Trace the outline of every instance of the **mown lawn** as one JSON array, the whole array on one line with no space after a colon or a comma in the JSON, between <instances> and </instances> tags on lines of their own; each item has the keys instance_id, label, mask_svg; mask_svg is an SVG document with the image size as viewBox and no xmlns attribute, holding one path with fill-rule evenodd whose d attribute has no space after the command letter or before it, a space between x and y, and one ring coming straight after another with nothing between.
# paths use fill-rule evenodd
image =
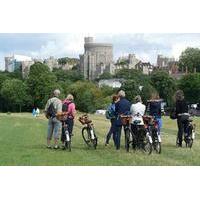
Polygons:
<instances>
[{"instance_id":1,"label":"mown lawn","mask_svg":"<svg viewBox=\"0 0 200 200\"><path fill-rule=\"evenodd\" d=\"M175 148L175 142L177 130L176 126L176 122L166 117L164 119L164 126L162 130L162 152L159 156L155 152L149 156L139 151L127 153L124 148L124 137L122 137L122 147L120 151L116 151L113 145L113 141L108 148L104 146L105 135L109 127L109 121L106 120L104 116L90 115L90 116L94 123L99 140L98 146L96 150L88 149L84 143L81 134L81 129L82 125L76 120L74 130L74 135L72 145L72 152L69 152L61 150L52 150L46 149L46 138L47 120L42 116L34 119L31 114L27 113L17 114L9 114L11 115L0 113L0 165L5 166L60 166L69 165L103 166L122 166L143 165L152 166L184 165L200 165L200 145L199 136L198 133L192 149L180 148ZM197 125L197 133L200 129L200 118L195 118L195 122Z\"/></svg>"}]
</instances>

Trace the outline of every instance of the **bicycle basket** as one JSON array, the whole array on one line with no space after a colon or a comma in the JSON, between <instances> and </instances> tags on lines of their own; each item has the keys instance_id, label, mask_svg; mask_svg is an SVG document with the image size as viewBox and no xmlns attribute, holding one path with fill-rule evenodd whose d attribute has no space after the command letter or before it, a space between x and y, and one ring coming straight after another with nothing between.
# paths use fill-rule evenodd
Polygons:
<instances>
[{"instance_id":1,"label":"bicycle basket","mask_svg":"<svg viewBox=\"0 0 200 200\"><path fill-rule=\"evenodd\" d=\"M133 116L127 115L122 115L120 116L121 118L122 125L127 125L131 123L132 117Z\"/></svg>"},{"instance_id":2,"label":"bicycle basket","mask_svg":"<svg viewBox=\"0 0 200 200\"><path fill-rule=\"evenodd\" d=\"M87 115L82 115L84 116L79 117L79 120L82 125L88 124L92 122L91 119L90 121Z\"/></svg>"}]
</instances>

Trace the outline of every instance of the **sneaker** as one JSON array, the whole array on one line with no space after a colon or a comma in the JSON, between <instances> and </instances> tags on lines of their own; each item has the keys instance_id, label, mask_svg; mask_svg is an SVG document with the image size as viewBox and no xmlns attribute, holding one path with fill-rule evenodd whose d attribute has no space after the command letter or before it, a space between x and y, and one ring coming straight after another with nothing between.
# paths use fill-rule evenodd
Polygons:
<instances>
[{"instance_id":1,"label":"sneaker","mask_svg":"<svg viewBox=\"0 0 200 200\"><path fill-rule=\"evenodd\" d=\"M46 148L51 149L51 146L49 145L47 145Z\"/></svg>"},{"instance_id":2,"label":"sneaker","mask_svg":"<svg viewBox=\"0 0 200 200\"><path fill-rule=\"evenodd\" d=\"M109 143L105 143L105 146L109 146Z\"/></svg>"}]
</instances>

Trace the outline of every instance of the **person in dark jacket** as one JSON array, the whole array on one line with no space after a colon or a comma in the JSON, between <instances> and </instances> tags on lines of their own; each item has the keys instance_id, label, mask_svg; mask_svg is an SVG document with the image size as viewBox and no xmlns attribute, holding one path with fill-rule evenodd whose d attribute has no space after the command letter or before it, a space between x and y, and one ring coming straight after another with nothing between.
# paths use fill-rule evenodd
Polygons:
<instances>
[{"instance_id":1,"label":"person in dark jacket","mask_svg":"<svg viewBox=\"0 0 200 200\"><path fill-rule=\"evenodd\" d=\"M121 133L122 125L121 119L120 115L125 115L130 114L130 110L131 104L125 97L125 92L122 90L121 89L118 93L118 95L120 99L115 105L116 118L115 125L116 130L114 134L114 141L116 142L115 145L117 150L121 149L120 148Z\"/></svg>"},{"instance_id":2,"label":"person in dark jacket","mask_svg":"<svg viewBox=\"0 0 200 200\"><path fill-rule=\"evenodd\" d=\"M147 101L148 104L147 109L148 113L149 111L149 115L154 117L158 124L158 139L160 143L161 141L161 136L160 134L162 126L162 113L164 113L164 110L161 105L162 99L160 99L159 95L156 91L155 93L153 93L152 92L151 99Z\"/></svg>"},{"instance_id":3,"label":"person in dark jacket","mask_svg":"<svg viewBox=\"0 0 200 200\"><path fill-rule=\"evenodd\" d=\"M177 122L178 130L177 141L177 145L180 147L182 147L183 134L185 129L186 129L187 125L187 120L183 120L183 117L188 115L189 117L188 110L188 106L184 98L184 94L182 90L178 90L175 95L176 101L176 112Z\"/></svg>"},{"instance_id":4,"label":"person in dark jacket","mask_svg":"<svg viewBox=\"0 0 200 200\"><path fill-rule=\"evenodd\" d=\"M110 120L111 126L107 134L106 135L106 139L105 146L109 145L109 141L112 135L113 135L113 140L115 145L115 142L116 144L114 135L115 129L115 122L116 118L115 109L115 105L119 100L119 99L118 95L113 95L112 100L111 107L112 105L112 113L113 111L112 115L113 115L111 119Z\"/></svg>"}]
</instances>

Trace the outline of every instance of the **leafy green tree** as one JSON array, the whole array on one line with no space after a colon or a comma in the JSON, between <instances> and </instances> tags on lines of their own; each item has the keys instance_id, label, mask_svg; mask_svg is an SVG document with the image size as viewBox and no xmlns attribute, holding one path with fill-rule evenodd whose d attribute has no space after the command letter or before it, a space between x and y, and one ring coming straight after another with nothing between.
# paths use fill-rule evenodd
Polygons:
<instances>
[{"instance_id":1,"label":"leafy green tree","mask_svg":"<svg viewBox=\"0 0 200 200\"><path fill-rule=\"evenodd\" d=\"M9 80L9 79L5 81L4 81L2 85L1 92L2 97L3 97L8 104L14 105L18 105L19 106L19 110L21 113L22 105L23 107L26 103L30 103L31 99L29 95L27 93L27 89L28 91L27 85L20 80L16 79Z\"/></svg>"},{"instance_id":2,"label":"leafy green tree","mask_svg":"<svg viewBox=\"0 0 200 200\"><path fill-rule=\"evenodd\" d=\"M126 92L126 96L129 101L134 102L134 99L136 95L140 95L142 99L142 100L146 105L147 100L149 100L151 96L152 93L156 91L154 87L148 82L144 82L141 84L135 80L127 80L127 81L123 83L121 89L125 91Z\"/></svg>"},{"instance_id":3,"label":"leafy green tree","mask_svg":"<svg viewBox=\"0 0 200 200\"><path fill-rule=\"evenodd\" d=\"M38 63L33 64L30 68L30 72L27 80L27 84L29 89L29 92L33 100L34 104L40 108L43 108L47 100L51 97L53 90L55 90L57 88L61 90L62 92L62 87L57 83L57 79L55 75L51 72L50 71L47 65L43 64L38 62Z\"/></svg>"},{"instance_id":4,"label":"leafy green tree","mask_svg":"<svg viewBox=\"0 0 200 200\"><path fill-rule=\"evenodd\" d=\"M77 70L66 70L58 69L54 69L53 72L55 76L56 76L58 81L69 81L69 80L73 82L80 80L83 80L84 78L82 74Z\"/></svg>"},{"instance_id":5,"label":"leafy green tree","mask_svg":"<svg viewBox=\"0 0 200 200\"><path fill-rule=\"evenodd\" d=\"M113 75L112 74L108 72L105 72L99 76L98 80L105 79L112 79L113 77Z\"/></svg>"},{"instance_id":6,"label":"leafy green tree","mask_svg":"<svg viewBox=\"0 0 200 200\"><path fill-rule=\"evenodd\" d=\"M169 74L167 72L163 71L159 70L161 71L156 71L151 74L151 78L152 86L156 89L160 96L162 98L167 102L170 107L173 103L173 96L177 88L177 85L176 80L169 76Z\"/></svg>"},{"instance_id":7,"label":"leafy green tree","mask_svg":"<svg viewBox=\"0 0 200 200\"><path fill-rule=\"evenodd\" d=\"M200 73L195 73L197 74L190 74L183 76L180 80L179 84L179 88L183 90L185 95L186 100L191 103L200 103Z\"/></svg>"},{"instance_id":8,"label":"leafy green tree","mask_svg":"<svg viewBox=\"0 0 200 200\"><path fill-rule=\"evenodd\" d=\"M188 48L184 51L183 51L179 59L179 66L182 70L182 67L185 71L187 66L189 72L194 72L195 67L196 69L197 70L195 71L200 72L200 49L198 48Z\"/></svg>"}]
</instances>

